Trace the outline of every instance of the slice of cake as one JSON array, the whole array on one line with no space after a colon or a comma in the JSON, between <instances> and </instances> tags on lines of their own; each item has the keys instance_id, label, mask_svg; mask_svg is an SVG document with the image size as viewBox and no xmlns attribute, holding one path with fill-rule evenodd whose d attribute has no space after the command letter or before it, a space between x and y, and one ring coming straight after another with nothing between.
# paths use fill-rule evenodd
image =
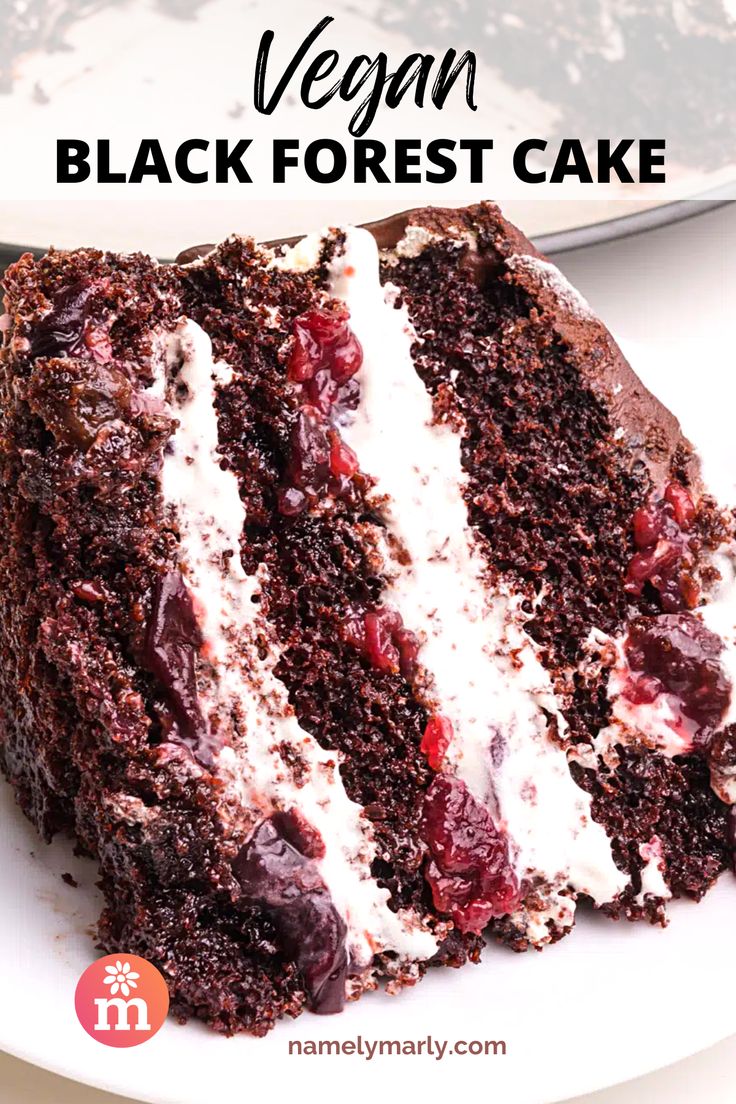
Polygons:
<instances>
[{"instance_id":1,"label":"slice of cake","mask_svg":"<svg viewBox=\"0 0 736 1104\"><path fill-rule=\"evenodd\" d=\"M47 837L63 828L99 861L107 905L98 929L101 947L145 955L164 972L179 1016L200 1016L219 1030L264 1033L282 1014L334 1010L385 978L391 990L416 981L428 966L478 960L485 929L518 950L553 942L571 930L578 900L616 916L662 922L668 897L700 897L730 862L736 794L734 519L708 496L696 457L670 414L644 389L586 303L491 204L454 211L423 209L365 229L334 229L270 249L236 238L168 264L87 250L21 259L7 274L1 379L0 757L24 810Z\"/></svg>"}]
</instances>

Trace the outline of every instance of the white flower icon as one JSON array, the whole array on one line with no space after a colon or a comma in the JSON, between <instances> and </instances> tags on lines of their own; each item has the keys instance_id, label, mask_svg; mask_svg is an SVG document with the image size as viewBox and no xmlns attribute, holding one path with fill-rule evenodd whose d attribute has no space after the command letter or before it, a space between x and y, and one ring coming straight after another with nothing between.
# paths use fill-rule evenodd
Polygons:
<instances>
[{"instance_id":1,"label":"white flower icon","mask_svg":"<svg viewBox=\"0 0 736 1104\"><path fill-rule=\"evenodd\" d=\"M137 988L136 980L140 977L139 973L132 971L128 962L123 963L118 959L114 965L106 965L105 969L107 976L103 979L105 984L111 986L110 991L111 995L115 995L120 990L125 997L129 996L131 990Z\"/></svg>"}]
</instances>

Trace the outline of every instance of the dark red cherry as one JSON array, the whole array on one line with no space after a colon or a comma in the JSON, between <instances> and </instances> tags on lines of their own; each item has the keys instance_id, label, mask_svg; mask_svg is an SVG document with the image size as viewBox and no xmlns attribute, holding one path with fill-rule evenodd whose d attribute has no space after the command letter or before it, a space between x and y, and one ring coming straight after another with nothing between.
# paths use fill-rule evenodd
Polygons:
<instances>
[{"instance_id":1,"label":"dark red cherry","mask_svg":"<svg viewBox=\"0 0 736 1104\"><path fill-rule=\"evenodd\" d=\"M146 667L159 681L170 706L176 726L175 739L189 747L198 759L208 766L212 760L212 748L207 724L199 705L196 681L196 655L203 642L195 614L191 595L179 571L171 571L158 577L153 588L151 609L146 631L143 659Z\"/></svg>"},{"instance_id":2,"label":"dark red cherry","mask_svg":"<svg viewBox=\"0 0 736 1104\"><path fill-rule=\"evenodd\" d=\"M660 510L648 507L640 507L633 514L633 527L634 541L638 549L647 549L653 547L663 535L663 516Z\"/></svg>"},{"instance_id":3,"label":"dark red cherry","mask_svg":"<svg viewBox=\"0 0 736 1104\"><path fill-rule=\"evenodd\" d=\"M732 688L721 662L722 641L695 616L688 613L674 613L651 618L642 616L630 624L624 646L625 654L632 670L658 680L662 687L681 701L683 713L698 724L702 730L710 731L716 728L729 704Z\"/></svg>"},{"instance_id":4,"label":"dark red cherry","mask_svg":"<svg viewBox=\"0 0 736 1104\"><path fill-rule=\"evenodd\" d=\"M233 862L233 872L242 889L245 904L257 904L269 912L282 940L284 952L293 959L303 976L312 1010L319 1013L339 1012L344 1005L348 960L345 943L346 926L334 906L313 858L302 850L303 825L296 831L290 814L279 814L258 827L252 837L242 848Z\"/></svg>"},{"instance_id":5,"label":"dark red cherry","mask_svg":"<svg viewBox=\"0 0 736 1104\"><path fill-rule=\"evenodd\" d=\"M425 872L436 908L441 912L449 914L460 931L480 933L492 918L502 916L513 910L519 900L519 887L509 859L508 843L504 834L497 829L488 810L474 799L464 782L451 776L439 774L435 778L426 795L422 819L423 836L429 848L430 856Z\"/></svg>"},{"instance_id":6,"label":"dark red cherry","mask_svg":"<svg viewBox=\"0 0 736 1104\"><path fill-rule=\"evenodd\" d=\"M682 530L688 530L696 516L696 509L690 494L682 485L676 482L670 482L665 489L665 500L672 506L675 520Z\"/></svg>"},{"instance_id":7,"label":"dark red cherry","mask_svg":"<svg viewBox=\"0 0 736 1104\"><path fill-rule=\"evenodd\" d=\"M340 438L339 434L333 432L330 436L330 469L333 475L338 476L352 477L358 470L358 459L354 451Z\"/></svg>"},{"instance_id":8,"label":"dark red cherry","mask_svg":"<svg viewBox=\"0 0 736 1104\"><path fill-rule=\"evenodd\" d=\"M294 323L294 340L287 367L288 379L301 384L310 403L325 413L340 400L340 394L359 370L363 361L362 347L349 326L349 313L343 304L333 304L332 309L312 309L299 316Z\"/></svg>"},{"instance_id":9,"label":"dark red cherry","mask_svg":"<svg viewBox=\"0 0 736 1104\"><path fill-rule=\"evenodd\" d=\"M318 411L310 407L303 407L299 413L291 439L291 450L288 471L291 483L298 488L317 496L326 488L330 472L330 448L327 423Z\"/></svg>"},{"instance_id":10,"label":"dark red cherry","mask_svg":"<svg viewBox=\"0 0 736 1104\"><path fill-rule=\"evenodd\" d=\"M662 691L663 687L656 677L641 674L630 679L624 691L624 697L634 705L652 704Z\"/></svg>"},{"instance_id":11,"label":"dark red cherry","mask_svg":"<svg viewBox=\"0 0 736 1104\"><path fill-rule=\"evenodd\" d=\"M394 640L394 634L401 626L401 620L398 612L385 608L380 608L365 614L365 648L367 657L372 666L385 671L398 670L399 664L399 652Z\"/></svg>"},{"instance_id":12,"label":"dark red cherry","mask_svg":"<svg viewBox=\"0 0 736 1104\"><path fill-rule=\"evenodd\" d=\"M399 652L399 668L402 675L407 681L412 681L417 671L419 649L420 645L417 636L411 631L402 626L394 635L394 640Z\"/></svg>"},{"instance_id":13,"label":"dark red cherry","mask_svg":"<svg viewBox=\"0 0 736 1104\"><path fill-rule=\"evenodd\" d=\"M32 357L50 357L77 356L85 354L87 350L84 338L84 332L90 312L91 302L100 284L80 282L70 285L55 294L51 311L37 323L31 336L31 346L30 351Z\"/></svg>"},{"instance_id":14,"label":"dark red cherry","mask_svg":"<svg viewBox=\"0 0 736 1104\"><path fill-rule=\"evenodd\" d=\"M384 606L361 613L355 611L348 616L343 625L343 636L361 651L371 665L379 670L395 673L399 671L408 682L414 678L418 664L419 642L415 634L404 626L400 613L391 607Z\"/></svg>"},{"instance_id":15,"label":"dark red cherry","mask_svg":"<svg viewBox=\"0 0 736 1104\"><path fill-rule=\"evenodd\" d=\"M290 380L294 382L304 382L312 378L320 365L321 359L320 346L307 327L301 325L297 322L294 329L294 344L289 359L287 373Z\"/></svg>"},{"instance_id":16,"label":"dark red cherry","mask_svg":"<svg viewBox=\"0 0 736 1104\"><path fill-rule=\"evenodd\" d=\"M633 596L639 597L648 583L658 594L663 610L668 613L694 608L699 600L700 592L691 570L694 565L686 534L695 519L696 509L689 492L679 483L672 481L665 488L663 498L635 510L632 521L634 542L638 550L628 564L625 582L625 590Z\"/></svg>"},{"instance_id":17,"label":"dark red cherry","mask_svg":"<svg viewBox=\"0 0 736 1104\"><path fill-rule=\"evenodd\" d=\"M359 342L353 333L348 328L341 341L332 348L327 356L327 360L332 377L339 384L345 383L358 372L363 362L363 351Z\"/></svg>"},{"instance_id":18,"label":"dark red cherry","mask_svg":"<svg viewBox=\"0 0 736 1104\"><path fill-rule=\"evenodd\" d=\"M321 367L314 374L304 385L304 392L310 404L316 408L324 415L329 414L338 397L340 388L338 383L334 380L328 368Z\"/></svg>"},{"instance_id":19,"label":"dark red cherry","mask_svg":"<svg viewBox=\"0 0 736 1104\"><path fill-rule=\"evenodd\" d=\"M303 855L311 859L322 859L326 852L324 841L321 835L311 824L300 810L295 808L275 814L272 820L280 834L295 848Z\"/></svg>"},{"instance_id":20,"label":"dark red cherry","mask_svg":"<svg viewBox=\"0 0 736 1104\"><path fill-rule=\"evenodd\" d=\"M441 766L453 736L453 726L448 718L439 714L434 714L429 719L425 728L420 747L427 759L429 766L435 771L439 770Z\"/></svg>"}]
</instances>

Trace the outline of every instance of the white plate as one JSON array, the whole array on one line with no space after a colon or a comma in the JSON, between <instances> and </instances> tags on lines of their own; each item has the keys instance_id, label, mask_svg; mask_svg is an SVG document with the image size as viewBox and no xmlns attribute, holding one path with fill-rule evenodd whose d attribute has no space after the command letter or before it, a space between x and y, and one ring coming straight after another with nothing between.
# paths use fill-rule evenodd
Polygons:
<instances>
[{"instance_id":1,"label":"white plate","mask_svg":"<svg viewBox=\"0 0 736 1104\"><path fill-rule=\"evenodd\" d=\"M151 1041L132 1049L107 1048L90 1038L76 1021L73 1002L76 980L95 955L90 931L100 908L93 863L72 858L69 842L42 845L15 806L9 786L0 785L0 867L4 876L0 901L0 945L3 949L0 1045L8 1052L70 1078L157 1104L195 1104L245 1101L257 1084L280 1100L333 1099L339 1083L348 1086L352 1104L399 1096L401 1087L434 1100L472 1101L483 1084L483 1097L511 1104L545 1104L635 1077L710 1045L736 1031L736 1014L731 981L736 971L736 942L732 936L736 883L728 874L701 905L676 904L668 930L611 922L593 915L582 916L572 936L542 954L517 955L498 947L489 947L482 966L433 972L421 985L396 997L370 994L337 1017L305 1016L280 1024L266 1039L222 1038L194 1023L183 1027L169 1021ZM292 1040L358 1040L505 1040L507 1056L396 1056L289 1056ZM75 890L60 879L67 870L80 882Z\"/></svg>"}]
</instances>

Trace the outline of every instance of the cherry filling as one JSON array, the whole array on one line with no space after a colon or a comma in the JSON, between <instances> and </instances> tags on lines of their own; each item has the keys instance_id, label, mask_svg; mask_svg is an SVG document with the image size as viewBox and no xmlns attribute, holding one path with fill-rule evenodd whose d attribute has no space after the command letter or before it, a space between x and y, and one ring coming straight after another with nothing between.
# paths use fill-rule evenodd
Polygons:
<instances>
[{"instance_id":1,"label":"cherry filling","mask_svg":"<svg viewBox=\"0 0 736 1104\"><path fill-rule=\"evenodd\" d=\"M496 827L487 809L477 803L464 783L456 778L441 773L435 778L426 795L422 818L422 832L431 853L425 869L425 877L431 889L434 903L438 911L449 914L461 932L480 933L492 918L511 912L519 900L519 886L510 864L507 839Z\"/></svg>"},{"instance_id":2,"label":"cherry filling","mask_svg":"<svg viewBox=\"0 0 736 1104\"><path fill-rule=\"evenodd\" d=\"M315 835L321 844L318 834L310 827L306 844L304 823L290 813L282 813L262 823L234 860L233 872L241 887L246 901L260 906L268 911L281 936L285 954L292 958L303 975L312 1010L323 1014L339 1012L344 1006L348 959L345 943L346 929L314 862Z\"/></svg>"},{"instance_id":3,"label":"cherry filling","mask_svg":"<svg viewBox=\"0 0 736 1104\"><path fill-rule=\"evenodd\" d=\"M372 666L379 670L390 672L400 672L407 681L411 681L416 673L419 642L415 634L404 626L401 614L395 609L385 606L361 613L355 612L344 622L343 629L345 639L360 651Z\"/></svg>"},{"instance_id":4,"label":"cherry filling","mask_svg":"<svg viewBox=\"0 0 736 1104\"><path fill-rule=\"evenodd\" d=\"M358 471L359 465L356 454L340 437L336 432L332 431L328 436L330 437L330 458L329 463L331 474L338 477L342 476L350 478Z\"/></svg>"},{"instance_id":5,"label":"cherry filling","mask_svg":"<svg viewBox=\"0 0 736 1104\"><path fill-rule=\"evenodd\" d=\"M195 614L191 595L179 571L171 571L159 577L154 585L151 610L146 630L143 659L148 670L156 677L163 688L173 717L174 726L167 739L186 745L204 765L211 765L213 749L207 723L199 706L196 681L196 655L203 642Z\"/></svg>"},{"instance_id":6,"label":"cherry filling","mask_svg":"<svg viewBox=\"0 0 736 1104\"><path fill-rule=\"evenodd\" d=\"M287 469L290 480L293 486L315 497L325 490L329 481L331 448L328 436L328 424L317 410L307 406L300 411L291 438L291 453Z\"/></svg>"},{"instance_id":7,"label":"cherry filling","mask_svg":"<svg viewBox=\"0 0 736 1104\"><path fill-rule=\"evenodd\" d=\"M69 286L56 295L52 310L36 326L32 335L30 352L32 357L60 357L64 355L75 357L91 354L99 363L107 363L113 356L105 327L97 326L91 318L93 299L101 287L101 281L91 283L78 282Z\"/></svg>"},{"instance_id":8,"label":"cherry filling","mask_svg":"<svg viewBox=\"0 0 736 1104\"><path fill-rule=\"evenodd\" d=\"M335 303L330 310L312 309L299 316L294 322L294 341L288 364L288 376L293 382L306 383L314 379L320 370L327 369L332 379L340 386L357 373L362 363L362 347L348 325L349 313L343 303Z\"/></svg>"},{"instance_id":9,"label":"cherry filling","mask_svg":"<svg viewBox=\"0 0 736 1104\"><path fill-rule=\"evenodd\" d=\"M295 516L314 504L327 492L336 499L345 493L358 469L357 457L341 438L335 424L346 411L357 407L360 391L355 376L363 361L362 348L349 326L347 309L341 304L334 304L331 310L308 310L294 322L294 340L287 367L288 379L298 385L304 400L291 436L286 486L279 493L278 508L285 516Z\"/></svg>"},{"instance_id":10,"label":"cherry filling","mask_svg":"<svg viewBox=\"0 0 736 1104\"><path fill-rule=\"evenodd\" d=\"M627 698L636 704L654 700L657 692L665 691L679 698L685 716L696 722L701 733L710 734L716 729L728 706L732 688L721 663L722 641L694 615L685 612L638 618L631 623L624 644L625 655L632 670L641 674L624 693Z\"/></svg>"},{"instance_id":11,"label":"cherry filling","mask_svg":"<svg viewBox=\"0 0 736 1104\"><path fill-rule=\"evenodd\" d=\"M690 548L688 534L696 515L696 509L689 493L682 485L671 481L666 488L662 499L636 510L632 518L634 542L638 550L630 560L627 570L625 585L627 592L640 597L647 583L658 592L662 608L668 613L692 608L698 603L699 589L692 573L695 560Z\"/></svg>"},{"instance_id":12,"label":"cherry filling","mask_svg":"<svg viewBox=\"0 0 736 1104\"><path fill-rule=\"evenodd\" d=\"M436 771L440 769L453 736L453 727L451 721L442 715L436 714L430 717L427 724L419 747L424 754L430 767Z\"/></svg>"},{"instance_id":13,"label":"cherry filling","mask_svg":"<svg viewBox=\"0 0 736 1104\"><path fill-rule=\"evenodd\" d=\"M322 859L326 852L324 842L321 835L298 810L293 809L286 812L275 814L271 819L278 831L288 843L304 856L311 859Z\"/></svg>"},{"instance_id":14,"label":"cherry filling","mask_svg":"<svg viewBox=\"0 0 736 1104\"><path fill-rule=\"evenodd\" d=\"M716 793L730 808L727 843L736 864L736 806L734 802L736 798L736 724L732 723L718 731L710 741L707 748L707 755L712 787Z\"/></svg>"}]
</instances>

